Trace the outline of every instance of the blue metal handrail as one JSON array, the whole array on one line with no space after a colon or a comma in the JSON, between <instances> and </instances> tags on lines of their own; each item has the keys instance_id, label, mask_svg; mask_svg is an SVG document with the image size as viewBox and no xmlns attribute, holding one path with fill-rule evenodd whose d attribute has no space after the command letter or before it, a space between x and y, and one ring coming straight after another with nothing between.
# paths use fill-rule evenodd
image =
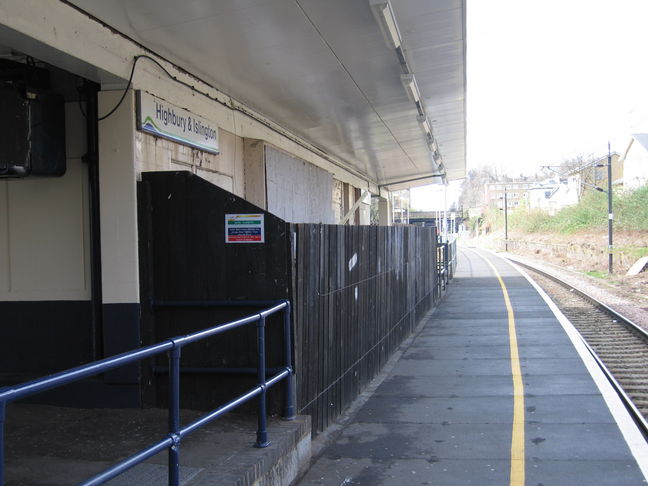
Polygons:
<instances>
[{"instance_id":1,"label":"blue metal handrail","mask_svg":"<svg viewBox=\"0 0 648 486\"><path fill-rule=\"evenodd\" d=\"M437 244L437 269L439 288L439 292L445 289L449 281L448 258L448 244L440 241Z\"/></svg>"},{"instance_id":2,"label":"blue metal handrail","mask_svg":"<svg viewBox=\"0 0 648 486\"><path fill-rule=\"evenodd\" d=\"M169 351L169 433L163 439L83 482L80 486L93 486L103 484L162 451L168 449L168 474L170 486L179 486L179 451L181 440L194 431L253 398L259 395L257 439L255 446L263 448L269 445L267 430L266 409L266 390L286 378L284 418L290 420L295 418L295 392L290 325L290 301L274 301L272 306L253 315L212 327L190 334L169 339L160 343L130 351L15 386L0 389L0 486L4 486L4 428L7 404L14 401L61 386ZM255 322L257 323L258 364L257 369L258 384L249 391L212 411L184 427L180 426L180 355L183 346ZM268 380L266 376L265 349L265 326L267 317L282 310L284 314L283 324L284 344L284 366L273 370L278 372ZM236 305L255 305L245 301L237 301Z\"/></svg>"},{"instance_id":3,"label":"blue metal handrail","mask_svg":"<svg viewBox=\"0 0 648 486\"><path fill-rule=\"evenodd\" d=\"M449 237L448 243L449 259L448 266L449 278L452 279L456 270L457 264L457 240L456 236Z\"/></svg>"}]
</instances>

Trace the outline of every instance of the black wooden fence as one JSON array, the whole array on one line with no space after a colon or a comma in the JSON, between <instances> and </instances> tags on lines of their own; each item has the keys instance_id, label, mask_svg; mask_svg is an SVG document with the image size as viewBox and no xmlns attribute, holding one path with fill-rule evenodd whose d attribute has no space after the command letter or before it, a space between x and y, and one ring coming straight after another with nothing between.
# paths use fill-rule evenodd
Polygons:
<instances>
[{"instance_id":1,"label":"black wooden fence","mask_svg":"<svg viewBox=\"0 0 648 486\"><path fill-rule=\"evenodd\" d=\"M435 303L438 293L436 238L434 228L411 227L339 226L300 224L293 225L294 289L296 364L298 380L298 413L311 414L314 433L324 430L358 395L367 384L381 369L398 346L414 329L418 321Z\"/></svg>"},{"instance_id":2,"label":"black wooden fence","mask_svg":"<svg viewBox=\"0 0 648 486\"><path fill-rule=\"evenodd\" d=\"M144 173L138 187L141 282L141 333L143 344L152 344L171 337L192 332L258 312L259 307L249 305L248 301L292 299L291 255L289 225L284 221L187 171ZM249 326L184 349L181 370L183 374L182 407L209 410L216 403L221 403L237 396L256 382L257 351L256 346L257 330ZM227 244L225 238L225 214L264 213L265 244ZM142 367L142 399L145 406L167 406L167 361L161 358ZM280 315L268 318L266 341L270 368L280 366L282 358L282 321ZM270 391L269 408L271 412L281 412L282 392L276 386ZM226 307L216 304L222 301L239 305Z\"/></svg>"},{"instance_id":3,"label":"black wooden fence","mask_svg":"<svg viewBox=\"0 0 648 486\"><path fill-rule=\"evenodd\" d=\"M145 173L139 187L141 291L141 334L144 345L249 314L255 310L245 302L254 300L289 299L293 306L293 325L299 413L312 415L313 433L321 432L353 401L437 300L440 290L437 264L438 252L434 228L407 226L393 227L290 224L187 172ZM229 335L208 344L183 351L183 407L206 409L219 399L230 399L255 380L256 352L255 330ZM231 213L263 213L266 243L239 245L225 244L225 215ZM141 389L143 405L164 406L167 394L165 362L158 361L142 366ZM280 351L281 326L268 326L267 349ZM280 411L281 397L280 392L269 400L270 411ZM210 304L216 301L238 302L241 306L224 308ZM270 351L270 366L283 355Z\"/></svg>"}]
</instances>

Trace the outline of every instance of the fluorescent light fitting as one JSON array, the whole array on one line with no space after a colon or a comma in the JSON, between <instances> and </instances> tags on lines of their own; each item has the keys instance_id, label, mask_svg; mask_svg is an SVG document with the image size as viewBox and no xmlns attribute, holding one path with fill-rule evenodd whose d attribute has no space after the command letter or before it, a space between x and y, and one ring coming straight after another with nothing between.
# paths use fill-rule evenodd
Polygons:
<instances>
[{"instance_id":1,"label":"fluorescent light fitting","mask_svg":"<svg viewBox=\"0 0 648 486\"><path fill-rule=\"evenodd\" d=\"M431 129L428 121L426 116L418 116L417 119L422 126L427 136L431 136Z\"/></svg>"},{"instance_id":2,"label":"fluorescent light fitting","mask_svg":"<svg viewBox=\"0 0 648 486\"><path fill-rule=\"evenodd\" d=\"M370 5L376 19L380 27L384 37L389 47L396 48L400 47L401 43L401 37L396 22L394 14L389 1L387 0L370 0Z\"/></svg>"},{"instance_id":3,"label":"fluorescent light fitting","mask_svg":"<svg viewBox=\"0 0 648 486\"><path fill-rule=\"evenodd\" d=\"M428 147L432 153L438 153L438 145L436 141L436 139L432 138L432 139L428 141Z\"/></svg>"},{"instance_id":4,"label":"fluorescent light fitting","mask_svg":"<svg viewBox=\"0 0 648 486\"><path fill-rule=\"evenodd\" d=\"M442 160L438 154L430 152L429 155L429 159L432 165L433 170L439 174L442 175L442 179L445 179L446 175L446 170Z\"/></svg>"},{"instance_id":5,"label":"fluorescent light fitting","mask_svg":"<svg viewBox=\"0 0 648 486\"><path fill-rule=\"evenodd\" d=\"M410 99L415 103L420 103L420 93L415 78L413 74L401 74L401 81Z\"/></svg>"}]
</instances>

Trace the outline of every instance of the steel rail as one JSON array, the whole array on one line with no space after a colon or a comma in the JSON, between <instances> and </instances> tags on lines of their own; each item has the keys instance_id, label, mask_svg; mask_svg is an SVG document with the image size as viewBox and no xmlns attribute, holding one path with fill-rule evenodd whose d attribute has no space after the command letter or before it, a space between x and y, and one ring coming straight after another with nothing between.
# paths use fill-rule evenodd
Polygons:
<instances>
[{"instance_id":1,"label":"steel rail","mask_svg":"<svg viewBox=\"0 0 648 486\"><path fill-rule=\"evenodd\" d=\"M518 265L522 266L542 275L554 281L564 287L568 287L578 295L584 298L600 309L611 314L615 318L619 319L621 323L632 329L641 335L644 339L648 340L648 332L640 326L635 323L629 318L625 316L611 307L600 301L586 292L559 278L526 262L523 262L509 256L504 257Z\"/></svg>"},{"instance_id":2,"label":"steel rail","mask_svg":"<svg viewBox=\"0 0 648 486\"><path fill-rule=\"evenodd\" d=\"M517 265L521 266L539 274L572 291L592 304L601 310L608 313L615 318L620 325L624 325L628 328L640 334L640 336L648 342L648 332L628 318L584 291L563 280L558 277L532 265L506 255L505 258ZM646 419L602 360L579 331L575 329L581 340L588 350L618 395L626 409L634 420L644 437L648 440L648 422Z\"/></svg>"}]
</instances>

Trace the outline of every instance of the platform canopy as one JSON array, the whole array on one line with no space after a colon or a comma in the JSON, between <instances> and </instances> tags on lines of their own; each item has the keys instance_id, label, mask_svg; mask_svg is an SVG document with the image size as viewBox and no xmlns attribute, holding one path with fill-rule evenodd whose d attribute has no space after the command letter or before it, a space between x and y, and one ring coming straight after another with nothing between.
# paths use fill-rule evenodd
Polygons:
<instances>
[{"instance_id":1,"label":"platform canopy","mask_svg":"<svg viewBox=\"0 0 648 486\"><path fill-rule=\"evenodd\" d=\"M420 179L435 174L446 174L448 181L465 176L466 8L464 0L282 0L69 0L74 5L235 98L324 151L367 179L392 190L442 181L442 177Z\"/></svg>"}]
</instances>

